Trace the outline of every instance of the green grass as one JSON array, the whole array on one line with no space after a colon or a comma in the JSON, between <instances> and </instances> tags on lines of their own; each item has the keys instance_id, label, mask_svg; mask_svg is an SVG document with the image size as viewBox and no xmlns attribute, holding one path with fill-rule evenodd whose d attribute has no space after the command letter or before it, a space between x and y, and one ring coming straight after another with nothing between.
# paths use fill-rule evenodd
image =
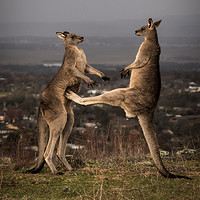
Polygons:
<instances>
[{"instance_id":1,"label":"green grass","mask_svg":"<svg viewBox=\"0 0 200 200\"><path fill-rule=\"evenodd\" d=\"M14 170L14 166L10 165L0 165L0 199L5 199L9 200L14 199L34 200L39 199L70 199L101 200L119 200L123 199L127 200L154 199L164 200L175 199L177 200L190 199L200 200L200 162L194 159L194 160L175 161L170 160L164 161L169 169L175 173L187 175L192 178L192 180L180 179L166 179L156 172L155 166L147 165L135 165L127 161L112 160L106 161L88 161L85 167L77 169L71 172L67 172L63 175L52 175L46 167L40 174L23 174L21 170Z\"/></svg>"}]
</instances>

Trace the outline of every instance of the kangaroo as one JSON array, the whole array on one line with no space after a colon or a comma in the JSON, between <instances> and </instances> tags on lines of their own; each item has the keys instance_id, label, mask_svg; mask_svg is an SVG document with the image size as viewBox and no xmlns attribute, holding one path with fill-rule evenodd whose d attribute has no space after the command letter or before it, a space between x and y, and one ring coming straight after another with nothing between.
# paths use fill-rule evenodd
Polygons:
<instances>
[{"instance_id":1,"label":"kangaroo","mask_svg":"<svg viewBox=\"0 0 200 200\"><path fill-rule=\"evenodd\" d=\"M87 63L86 56L83 50L77 47L78 44L84 41L84 38L75 34L71 34L66 31L62 33L58 32L56 33L58 37L62 39L64 43L65 51L63 62L61 67L57 73L44 90L41 95L41 99L39 107L38 116L38 128L39 140L38 138L39 153L36 166L26 172L32 173L36 173L40 172L44 165L45 161L48 165L50 169L53 174L59 174L54 165L52 161L52 158L56 143L59 137L59 143L57 151L57 155L61 162L63 163L67 170L72 170L72 168L65 158L66 146L67 141L69 136L71 132L74 121L74 116L73 111L71 105L71 100L67 99L64 95L67 88L69 88L76 93L80 91L81 85L81 79L85 80L88 84L92 86L96 84L96 82L85 75L85 73L94 74L100 77L105 81L109 81L109 77L106 76L101 72L95 69ZM49 140L48 137L48 128L49 130Z\"/></svg>"},{"instance_id":2,"label":"kangaroo","mask_svg":"<svg viewBox=\"0 0 200 200\"><path fill-rule=\"evenodd\" d=\"M161 86L161 82L159 66L160 46L159 46L156 28L159 26L162 20L153 23L153 20L150 18L147 25L135 31L135 35L144 37L144 41L139 48L138 52L135 59L133 63L124 68L121 72L121 77L126 77L131 69L130 83L128 88L121 88L115 89L109 92L95 97L81 98L71 90L67 90L66 97L70 99L79 104L87 106L88 105L105 103L114 106L118 106L122 108L125 112L127 117L129 118L137 116L142 129L155 165L160 173L167 178L187 178L189 177L180 176L169 173L162 162L159 150L158 143L155 130L153 123L153 119L154 113L158 100L160 93Z\"/></svg>"}]
</instances>

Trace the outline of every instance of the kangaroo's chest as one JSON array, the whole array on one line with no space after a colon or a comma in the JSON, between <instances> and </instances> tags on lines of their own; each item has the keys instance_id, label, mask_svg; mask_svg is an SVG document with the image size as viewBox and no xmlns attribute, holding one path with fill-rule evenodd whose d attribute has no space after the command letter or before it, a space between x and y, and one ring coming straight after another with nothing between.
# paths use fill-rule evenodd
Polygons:
<instances>
[{"instance_id":1,"label":"kangaroo's chest","mask_svg":"<svg viewBox=\"0 0 200 200\"><path fill-rule=\"evenodd\" d=\"M80 70L80 71L84 73L86 68L87 60L86 61L86 56L83 50L79 50L79 52L76 62L76 68Z\"/></svg>"}]
</instances>

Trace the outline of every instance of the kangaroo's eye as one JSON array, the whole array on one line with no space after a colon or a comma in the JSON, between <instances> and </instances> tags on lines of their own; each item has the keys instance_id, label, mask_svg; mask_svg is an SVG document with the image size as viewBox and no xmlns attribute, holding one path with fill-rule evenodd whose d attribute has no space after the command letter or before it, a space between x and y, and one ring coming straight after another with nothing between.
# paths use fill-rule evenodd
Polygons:
<instances>
[{"instance_id":1,"label":"kangaroo's eye","mask_svg":"<svg viewBox=\"0 0 200 200\"><path fill-rule=\"evenodd\" d=\"M70 37L73 39L76 37L74 36Z\"/></svg>"}]
</instances>

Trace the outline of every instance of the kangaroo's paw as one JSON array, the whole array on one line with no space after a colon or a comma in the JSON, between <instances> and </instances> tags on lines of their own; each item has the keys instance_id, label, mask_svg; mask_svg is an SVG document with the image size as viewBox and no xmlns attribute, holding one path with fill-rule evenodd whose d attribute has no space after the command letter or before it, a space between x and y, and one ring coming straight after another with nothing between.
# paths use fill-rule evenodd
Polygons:
<instances>
[{"instance_id":1,"label":"kangaroo's paw","mask_svg":"<svg viewBox=\"0 0 200 200\"><path fill-rule=\"evenodd\" d=\"M65 93L65 97L71 100L73 100L76 96L76 95L72 90L68 89Z\"/></svg>"},{"instance_id":2,"label":"kangaroo's paw","mask_svg":"<svg viewBox=\"0 0 200 200\"><path fill-rule=\"evenodd\" d=\"M105 81L109 81L111 79L107 76L105 75L101 78Z\"/></svg>"},{"instance_id":3,"label":"kangaroo's paw","mask_svg":"<svg viewBox=\"0 0 200 200\"><path fill-rule=\"evenodd\" d=\"M127 74L129 77L130 75L130 74L129 70L128 70L124 68L124 69L121 70L121 78L125 78Z\"/></svg>"},{"instance_id":4,"label":"kangaroo's paw","mask_svg":"<svg viewBox=\"0 0 200 200\"><path fill-rule=\"evenodd\" d=\"M65 97L79 104L84 105L82 98L72 91L71 90L67 90L65 94Z\"/></svg>"}]
</instances>

